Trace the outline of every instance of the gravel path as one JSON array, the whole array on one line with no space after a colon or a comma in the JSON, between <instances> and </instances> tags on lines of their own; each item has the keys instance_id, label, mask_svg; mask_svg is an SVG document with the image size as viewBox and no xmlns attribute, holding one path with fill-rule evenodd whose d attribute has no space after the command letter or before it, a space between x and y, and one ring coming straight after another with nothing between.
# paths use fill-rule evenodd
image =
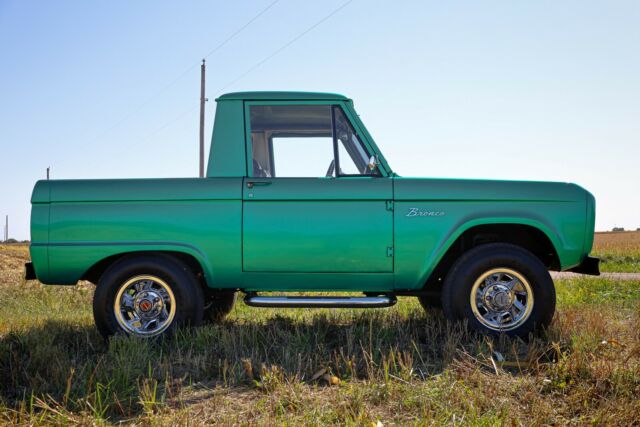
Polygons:
<instances>
[{"instance_id":1,"label":"gravel path","mask_svg":"<svg viewBox=\"0 0 640 427\"><path fill-rule=\"evenodd\" d=\"M600 276L584 276L587 277L598 277L619 280L640 280L640 272L628 273L603 272ZM555 279L557 278L560 279L577 278L583 276L583 275L577 273L567 272L551 272L551 276Z\"/></svg>"}]
</instances>

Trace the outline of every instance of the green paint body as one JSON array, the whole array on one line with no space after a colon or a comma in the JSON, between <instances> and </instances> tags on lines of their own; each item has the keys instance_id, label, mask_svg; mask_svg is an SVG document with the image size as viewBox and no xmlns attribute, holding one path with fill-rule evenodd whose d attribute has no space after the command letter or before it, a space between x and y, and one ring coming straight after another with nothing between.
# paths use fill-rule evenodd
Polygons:
<instances>
[{"instance_id":1,"label":"green paint body","mask_svg":"<svg viewBox=\"0 0 640 427\"><path fill-rule=\"evenodd\" d=\"M464 231L482 224L520 224L534 227L544 233L554 246L562 270L577 266L592 249L596 204L592 195L576 185L563 183L404 178L394 174L353 108L352 101L340 95L316 93L258 92L223 95L218 99L207 178L169 179L71 180L38 181L32 195L31 254L37 278L47 284L75 284L93 266L108 258L131 252L168 251L189 254L201 264L208 287L220 289L292 291L297 290L372 291L414 290L421 289L447 250ZM247 136L249 129L246 110L251 104L339 104L368 149L379 156L381 177L299 178L254 178L269 185L247 187L251 150Z\"/></svg>"}]
</instances>

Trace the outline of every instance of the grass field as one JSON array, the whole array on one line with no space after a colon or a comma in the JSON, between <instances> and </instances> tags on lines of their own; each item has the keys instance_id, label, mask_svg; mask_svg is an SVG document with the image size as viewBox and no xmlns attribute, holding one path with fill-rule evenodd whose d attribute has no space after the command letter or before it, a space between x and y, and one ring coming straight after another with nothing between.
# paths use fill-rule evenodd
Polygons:
<instances>
[{"instance_id":1,"label":"grass field","mask_svg":"<svg viewBox=\"0 0 640 427\"><path fill-rule=\"evenodd\" d=\"M394 308L378 310L284 310L254 309L239 303L224 324L182 331L171 341L145 341L120 337L105 344L94 328L91 312L92 285L84 283L76 287L49 287L21 280L22 266L28 255L25 246L0 246L0 424L93 424L127 422L148 425L191 424L252 425L441 425L521 425L560 424L633 425L640 421L640 282L593 278L557 280L558 312L547 335L528 342L504 339L494 340L468 334L461 325L449 325L438 312L425 314L413 298L402 298ZM601 254L638 252L638 245L621 249L615 239L608 239L606 244L599 240L596 248Z\"/></svg>"}]
</instances>

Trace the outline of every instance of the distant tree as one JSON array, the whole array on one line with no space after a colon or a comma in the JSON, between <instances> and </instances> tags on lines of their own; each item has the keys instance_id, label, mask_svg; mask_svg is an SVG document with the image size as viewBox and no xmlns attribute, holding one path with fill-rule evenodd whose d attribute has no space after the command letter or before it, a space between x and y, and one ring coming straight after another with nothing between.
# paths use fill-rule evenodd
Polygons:
<instances>
[{"instance_id":1,"label":"distant tree","mask_svg":"<svg viewBox=\"0 0 640 427\"><path fill-rule=\"evenodd\" d=\"M18 243L18 241L17 240L13 238L8 238L10 239L6 240L6 243Z\"/></svg>"},{"instance_id":2,"label":"distant tree","mask_svg":"<svg viewBox=\"0 0 640 427\"><path fill-rule=\"evenodd\" d=\"M624 227L615 227L611 230L614 232L623 232L625 231Z\"/></svg>"}]
</instances>

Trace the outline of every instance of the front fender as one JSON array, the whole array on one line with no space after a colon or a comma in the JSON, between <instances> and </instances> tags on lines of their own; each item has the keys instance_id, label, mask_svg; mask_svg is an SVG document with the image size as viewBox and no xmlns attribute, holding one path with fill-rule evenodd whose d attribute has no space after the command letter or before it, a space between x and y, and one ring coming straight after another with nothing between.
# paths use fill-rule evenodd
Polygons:
<instances>
[{"instance_id":1,"label":"front fender","mask_svg":"<svg viewBox=\"0 0 640 427\"><path fill-rule=\"evenodd\" d=\"M536 202L512 202L507 205L481 201L440 201L438 202L397 202L395 222L395 257L396 289L418 289L422 287L452 245L460 236L471 228L483 225L510 224L533 227L543 233L549 240L557 253L561 269L567 269L579 264L581 260L584 236L584 206L574 202L553 202L553 204ZM415 208L430 212L440 212L444 214L429 216L408 216L409 211Z\"/></svg>"},{"instance_id":2,"label":"front fender","mask_svg":"<svg viewBox=\"0 0 640 427\"><path fill-rule=\"evenodd\" d=\"M537 229L546 235L551 242L557 254L559 246L561 248L561 237L542 222L526 218L493 217L491 218L478 218L465 222L451 232L434 251L431 257L427 257L422 267L422 273L419 280L422 284L428 279L447 252L458 238L471 229L478 226L486 225L505 224L530 226Z\"/></svg>"}]
</instances>

